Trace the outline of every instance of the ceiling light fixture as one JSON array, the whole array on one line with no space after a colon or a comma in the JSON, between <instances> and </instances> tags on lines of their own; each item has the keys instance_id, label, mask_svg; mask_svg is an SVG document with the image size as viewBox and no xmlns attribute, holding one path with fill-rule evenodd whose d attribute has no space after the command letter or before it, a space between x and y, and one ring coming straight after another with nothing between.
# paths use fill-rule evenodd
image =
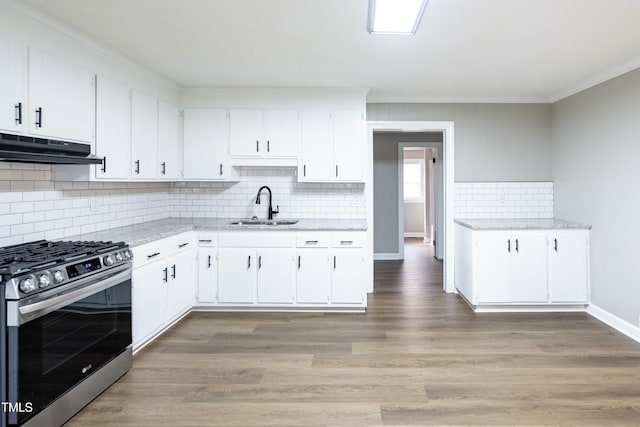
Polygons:
<instances>
[{"instance_id":1,"label":"ceiling light fixture","mask_svg":"<svg viewBox=\"0 0 640 427\"><path fill-rule=\"evenodd\" d=\"M428 0L369 0L368 32L374 34L415 34L417 30Z\"/></svg>"}]
</instances>

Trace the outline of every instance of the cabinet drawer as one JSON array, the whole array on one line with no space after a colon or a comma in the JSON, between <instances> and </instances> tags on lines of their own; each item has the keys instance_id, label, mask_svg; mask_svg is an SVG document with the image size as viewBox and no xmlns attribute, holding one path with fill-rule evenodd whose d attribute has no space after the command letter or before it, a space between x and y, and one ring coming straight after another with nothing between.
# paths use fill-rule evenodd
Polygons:
<instances>
[{"instance_id":1,"label":"cabinet drawer","mask_svg":"<svg viewBox=\"0 0 640 427\"><path fill-rule=\"evenodd\" d=\"M330 239L329 233L315 232L310 233L306 232L304 233L298 233L296 237L296 245L298 248L307 247L318 247L325 248L329 247Z\"/></svg>"},{"instance_id":2,"label":"cabinet drawer","mask_svg":"<svg viewBox=\"0 0 640 427\"><path fill-rule=\"evenodd\" d=\"M189 232L182 233L163 239L170 253L171 254L183 250L190 249L194 246L193 241L193 232L189 231Z\"/></svg>"},{"instance_id":3,"label":"cabinet drawer","mask_svg":"<svg viewBox=\"0 0 640 427\"><path fill-rule=\"evenodd\" d=\"M133 254L133 268L135 269L157 261L166 258L169 254L170 251L168 243L165 238L157 241L150 242L139 246L131 247L131 250Z\"/></svg>"},{"instance_id":4,"label":"cabinet drawer","mask_svg":"<svg viewBox=\"0 0 640 427\"><path fill-rule=\"evenodd\" d=\"M215 232L202 231L197 233L197 240L198 246L216 246L218 241L218 234Z\"/></svg>"},{"instance_id":5,"label":"cabinet drawer","mask_svg":"<svg viewBox=\"0 0 640 427\"><path fill-rule=\"evenodd\" d=\"M331 243L332 247L355 247L359 248L364 247L365 236L366 237L364 232L336 232L331 234Z\"/></svg>"},{"instance_id":6,"label":"cabinet drawer","mask_svg":"<svg viewBox=\"0 0 640 427\"><path fill-rule=\"evenodd\" d=\"M218 236L218 245L221 247L243 247L247 248L282 247L293 247L295 243L295 237L292 233L284 232L265 232L261 233L243 232L238 233L223 233Z\"/></svg>"}]
</instances>

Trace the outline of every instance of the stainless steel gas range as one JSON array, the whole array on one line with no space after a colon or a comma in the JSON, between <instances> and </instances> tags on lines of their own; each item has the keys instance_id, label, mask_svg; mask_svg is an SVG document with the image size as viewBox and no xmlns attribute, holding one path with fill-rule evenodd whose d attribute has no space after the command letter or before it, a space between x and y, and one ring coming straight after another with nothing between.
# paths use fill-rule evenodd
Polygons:
<instances>
[{"instance_id":1,"label":"stainless steel gas range","mask_svg":"<svg viewBox=\"0 0 640 427\"><path fill-rule=\"evenodd\" d=\"M0 398L2 405L0 426L57 426L65 422L130 369L132 360L131 303L131 252L126 244L107 242L52 242L44 240L0 248L0 367L1 381Z\"/></svg>"}]
</instances>

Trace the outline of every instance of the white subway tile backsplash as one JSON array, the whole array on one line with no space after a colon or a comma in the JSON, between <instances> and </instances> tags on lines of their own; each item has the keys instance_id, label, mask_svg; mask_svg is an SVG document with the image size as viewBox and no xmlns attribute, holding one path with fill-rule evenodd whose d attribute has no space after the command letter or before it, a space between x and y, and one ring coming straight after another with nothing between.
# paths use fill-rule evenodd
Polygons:
<instances>
[{"instance_id":1,"label":"white subway tile backsplash","mask_svg":"<svg viewBox=\"0 0 640 427\"><path fill-rule=\"evenodd\" d=\"M456 218L500 219L553 218L553 182L482 182L480 183L455 183L455 214Z\"/></svg>"}]
</instances>

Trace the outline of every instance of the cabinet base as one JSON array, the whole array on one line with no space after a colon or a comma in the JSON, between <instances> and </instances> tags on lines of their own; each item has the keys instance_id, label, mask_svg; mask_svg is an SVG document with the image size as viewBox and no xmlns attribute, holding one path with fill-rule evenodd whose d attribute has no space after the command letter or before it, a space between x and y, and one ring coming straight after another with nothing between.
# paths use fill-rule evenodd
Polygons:
<instances>
[{"instance_id":1,"label":"cabinet base","mask_svg":"<svg viewBox=\"0 0 640 427\"><path fill-rule=\"evenodd\" d=\"M489 303L473 304L465 297L463 293L459 292L457 293L473 311L477 313L497 313L522 312L539 313L548 312L583 312L587 311L588 303L530 303Z\"/></svg>"},{"instance_id":2,"label":"cabinet base","mask_svg":"<svg viewBox=\"0 0 640 427\"><path fill-rule=\"evenodd\" d=\"M213 306L197 305L192 308L192 311L206 311L229 312L311 312L316 313L320 312L343 313L366 313L366 307L360 306L356 306L352 307L346 306L339 307L322 305L316 306L279 306L275 307L261 306L225 306L217 305Z\"/></svg>"}]
</instances>

